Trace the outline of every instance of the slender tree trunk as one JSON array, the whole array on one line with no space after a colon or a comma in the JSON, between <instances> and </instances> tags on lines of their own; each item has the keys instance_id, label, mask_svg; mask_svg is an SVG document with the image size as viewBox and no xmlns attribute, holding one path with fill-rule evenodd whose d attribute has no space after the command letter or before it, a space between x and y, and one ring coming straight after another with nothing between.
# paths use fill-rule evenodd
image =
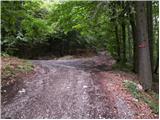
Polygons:
<instances>
[{"instance_id":1,"label":"slender tree trunk","mask_svg":"<svg viewBox=\"0 0 160 120\"><path fill-rule=\"evenodd\" d=\"M154 73L158 74L159 64L159 56L157 56L155 69L154 72Z\"/></svg>"},{"instance_id":2,"label":"slender tree trunk","mask_svg":"<svg viewBox=\"0 0 160 120\"><path fill-rule=\"evenodd\" d=\"M148 39L147 22L147 18L145 13L146 3L145 1L137 1L136 4L136 24L138 39L138 56L139 60L138 58L139 64L138 71L139 79L141 82L144 89L145 90L151 89L152 85L152 76L151 65L150 58L149 43Z\"/></svg>"},{"instance_id":3,"label":"slender tree trunk","mask_svg":"<svg viewBox=\"0 0 160 120\"><path fill-rule=\"evenodd\" d=\"M115 28L115 32L117 45L117 53L118 59L117 60L118 62L121 61L120 48L120 44L118 32L118 25L116 23Z\"/></svg>"},{"instance_id":4,"label":"slender tree trunk","mask_svg":"<svg viewBox=\"0 0 160 120\"><path fill-rule=\"evenodd\" d=\"M156 73L158 73L159 65L159 36L157 39L156 46L157 51L156 49L157 52L156 61L154 73L158 74Z\"/></svg>"},{"instance_id":5,"label":"slender tree trunk","mask_svg":"<svg viewBox=\"0 0 160 120\"><path fill-rule=\"evenodd\" d=\"M123 63L127 62L126 61L126 34L125 25L123 21L122 26L122 32L123 46Z\"/></svg>"},{"instance_id":6,"label":"slender tree trunk","mask_svg":"<svg viewBox=\"0 0 160 120\"><path fill-rule=\"evenodd\" d=\"M147 1L147 18L148 32L149 45L150 51L150 56L151 62L152 74L153 72L154 67L153 62L153 26L152 11L152 1Z\"/></svg>"},{"instance_id":7,"label":"slender tree trunk","mask_svg":"<svg viewBox=\"0 0 160 120\"><path fill-rule=\"evenodd\" d=\"M136 27L135 22L135 17L133 13L131 14L130 15L130 22L132 30L133 44L133 70L136 74L138 71L138 47L136 46L138 46L137 42L138 44L137 39Z\"/></svg>"},{"instance_id":8,"label":"slender tree trunk","mask_svg":"<svg viewBox=\"0 0 160 120\"><path fill-rule=\"evenodd\" d=\"M126 63L127 59L126 58L126 27L124 22L126 21L122 21L122 25L121 23L122 29L122 34L123 48L123 58L122 62L125 63ZM122 2L122 8L124 9L125 8L125 4L123 0ZM125 17L124 14L126 13L123 13L123 17Z\"/></svg>"},{"instance_id":9,"label":"slender tree trunk","mask_svg":"<svg viewBox=\"0 0 160 120\"><path fill-rule=\"evenodd\" d=\"M129 55L128 56L130 61L131 59L132 54L131 50L132 46L131 48L131 44L130 31L130 27L131 26L127 25L127 29L128 37L128 53Z\"/></svg>"},{"instance_id":10,"label":"slender tree trunk","mask_svg":"<svg viewBox=\"0 0 160 120\"><path fill-rule=\"evenodd\" d=\"M159 36L160 35L156 34L154 35L157 36L158 36L157 39L155 36L156 41L155 40L156 48L156 54L157 54L156 58L156 62L154 72L155 73L157 74L159 69ZM155 22L154 20L156 26L157 24L158 26L158 22L157 19L159 19L155 17Z\"/></svg>"}]
</instances>

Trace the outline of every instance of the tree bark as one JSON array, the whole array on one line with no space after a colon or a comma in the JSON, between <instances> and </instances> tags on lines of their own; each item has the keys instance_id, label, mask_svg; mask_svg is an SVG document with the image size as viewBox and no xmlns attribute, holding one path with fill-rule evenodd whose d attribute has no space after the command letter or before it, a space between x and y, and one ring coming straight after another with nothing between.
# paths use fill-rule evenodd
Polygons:
<instances>
[{"instance_id":1,"label":"tree bark","mask_svg":"<svg viewBox=\"0 0 160 120\"><path fill-rule=\"evenodd\" d=\"M137 42L138 44L137 39L136 27L135 20L135 16L132 12L129 17L130 17L130 22L132 30L133 44L133 70L136 74L138 71L138 46Z\"/></svg>"},{"instance_id":2,"label":"tree bark","mask_svg":"<svg viewBox=\"0 0 160 120\"><path fill-rule=\"evenodd\" d=\"M156 52L157 52L156 61L154 73L158 74L159 64L159 37L157 38L156 49L157 49Z\"/></svg>"},{"instance_id":3,"label":"tree bark","mask_svg":"<svg viewBox=\"0 0 160 120\"><path fill-rule=\"evenodd\" d=\"M156 74L158 74L159 64L159 56L157 56L156 64L154 72Z\"/></svg>"},{"instance_id":4,"label":"tree bark","mask_svg":"<svg viewBox=\"0 0 160 120\"><path fill-rule=\"evenodd\" d=\"M126 61L126 34L125 25L123 21L122 26L122 32L123 46L123 63L127 62Z\"/></svg>"},{"instance_id":5,"label":"tree bark","mask_svg":"<svg viewBox=\"0 0 160 120\"><path fill-rule=\"evenodd\" d=\"M154 35L157 36L158 36L157 38L155 37L156 41L155 40L156 47L155 45L156 49L155 50L157 55L156 56L156 63L154 71L154 73L158 74L159 66L159 36L160 35L156 34ZM154 21L155 25L158 25L158 18L155 17Z\"/></svg>"},{"instance_id":6,"label":"tree bark","mask_svg":"<svg viewBox=\"0 0 160 120\"><path fill-rule=\"evenodd\" d=\"M116 23L115 28L115 32L117 45L117 53L118 59L117 60L118 62L121 61L120 48L120 44L118 32L118 25Z\"/></svg>"},{"instance_id":7,"label":"tree bark","mask_svg":"<svg viewBox=\"0 0 160 120\"><path fill-rule=\"evenodd\" d=\"M127 59L126 58L126 29L125 22L126 21L122 20L122 25L121 23L122 29L122 34L123 48L123 58L122 62L125 63L126 63ZM125 4L123 0L122 2L122 8L124 9L125 8ZM125 19L124 16L125 18L124 14L126 13L123 13L122 17Z\"/></svg>"},{"instance_id":8,"label":"tree bark","mask_svg":"<svg viewBox=\"0 0 160 120\"><path fill-rule=\"evenodd\" d=\"M145 90L151 89L152 85L152 74L150 58L149 43L148 38L147 23L147 19L145 11L146 6L146 2L144 1L137 1L136 4L136 24L138 39L138 59L139 57L138 62L139 63L138 70L138 74L140 82L141 82L144 89Z\"/></svg>"},{"instance_id":9,"label":"tree bark","mask_svg":"<svg viewBox=\"0 0 160 120\"><path fill-rule=\"evenodd\" d=\"M150 53L151 64L152 72L153 73L154 66L153 63L153 26L152 11L152 1L147 1L147 18L148 32L149 45Z\"/></svg>"},{"instance_id":10,"label":"tree bark","mask_svg":"<svg viewBox=\"0 0 160 120\"><path fill-rule=\"evenodd\" d=\"M127 25L127 29L128 37L128 55L129 53L128 57L130 61L131 59L132 54L131 49L132 48L131 44L130 31L130 27L131 26Z\"/></svg>"}]
</instances>

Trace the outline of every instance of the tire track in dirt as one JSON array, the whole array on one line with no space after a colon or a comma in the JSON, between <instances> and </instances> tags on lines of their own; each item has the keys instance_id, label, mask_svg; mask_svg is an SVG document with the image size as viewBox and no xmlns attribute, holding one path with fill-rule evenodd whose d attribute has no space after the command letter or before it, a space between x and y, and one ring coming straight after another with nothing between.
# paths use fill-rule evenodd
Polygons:
<instances>
[{"instance_id":1,"label":"tire track in dirt","mask_svg":"<svg viewBox=\"0 0 160 120\"><path fill-rule=\"evenodd\" d=\"M12 101L5 105L2 105L2 115L1 113L2 118L24 118L28 119L33 118L77 118L81 119L86 118L117 118L117 112L112 106L110 100L107 96L105 92L101 89L101 85L98 80L94 79L91 71L94 69L94 62L91 57L91 59L87 59L65 60L36 60L32 63L38 66L38 67L34 76L23 79L24 83L22 87L25 91L21 93L18 92L16 96L14 97Z\"/></svg>"}]
</instances>

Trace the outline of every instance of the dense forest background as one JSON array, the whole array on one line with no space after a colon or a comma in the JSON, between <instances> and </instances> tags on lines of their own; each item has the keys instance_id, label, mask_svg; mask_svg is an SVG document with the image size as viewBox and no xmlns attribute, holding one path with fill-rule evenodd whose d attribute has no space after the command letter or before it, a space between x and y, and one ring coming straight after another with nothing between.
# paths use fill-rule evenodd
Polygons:
<instances>
[{"instance_id":1,"label":"dense forest background","mask_svg":"<svg viewBox=\"0 0 160 120\"><path fill-rule=\"evenodd\" d=\"M154 77L154 75L158 74L159 62L159 9L159 5L158 1L153 1L144 2L145 6L143 8L143 3L123 1L61 1L47 1L34 0L32 1L1 1L1 43L2 55L7 53L7 54L20 57L21 58L36 59L42 56L53 55L59 57L61 56L79 54L85 52L90 52L109 51L112 56L123 66L129 66L136 74L138 71L142 79L145 79L146 83L145 84L146 89L151 88L152 74L154 79L153 80L157 81ZM149 42L149 54L144 52L140 50L146 47L145 41ZM145 37L141 37L142 32ZM149 71L150 67L151 67L151 71ZM145 51L148 51L146 48ZM148 71L145 71L146 68ZM140 41L143 39L144 41Z\"/></svg>"}]
</instances>

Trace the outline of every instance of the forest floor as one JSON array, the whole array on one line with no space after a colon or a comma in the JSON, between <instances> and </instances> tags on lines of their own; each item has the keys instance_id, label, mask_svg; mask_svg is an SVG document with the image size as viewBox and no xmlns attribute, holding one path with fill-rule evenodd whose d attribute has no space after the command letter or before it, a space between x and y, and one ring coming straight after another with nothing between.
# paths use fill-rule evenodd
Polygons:
<instances>
[{"instance_id":1,"label":"forest floor","mask_svg":"<svg viewBox=\"0 0 160 120\"><path fill-rule=\"evenodd\" d=\"M6 91L2 95L1 118L24 118L28 119L33 118L73 118L77 118L81 119L86 118L98 118L120 118L144 118L148 119L155 118L160 117L156 114L155 114L148 104L138 98L135 98L127 88L125 85L128 85L129 81L133 81L136 86L136 90L143 92L143 89L140 85L137 80L137 76L133 73L129 73L118 70L112 69L112 66L115 62L111 56L105 53L98 54L100 55L87 58L80 58L68 59L64 58L56 60L31 60L34 65L34 72L20 77L20 81L19 79L14 87L15 90L11 90L14 88L2 86L2 92ZM131 88L135 88L132 85Z\"/></svg>"}]
</instances>

